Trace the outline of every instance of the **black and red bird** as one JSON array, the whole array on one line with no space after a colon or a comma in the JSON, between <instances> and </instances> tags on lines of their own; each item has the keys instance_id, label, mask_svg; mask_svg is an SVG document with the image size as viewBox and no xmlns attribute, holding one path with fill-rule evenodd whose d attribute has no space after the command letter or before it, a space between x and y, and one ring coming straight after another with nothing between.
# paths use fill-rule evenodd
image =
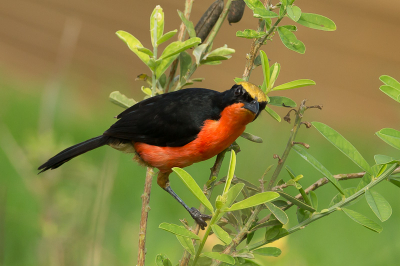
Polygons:
<instances>
[{"instance_id":1,"label":"black and red bird","mask_svg":"<svg viewBox=\"0 0 400 266\"><path fill-rule=\"evenodd\" d=\"M185 167L197 162L203 161L213 157L227 148L243 133L247 124L254 121L267 104L267 99L263 91L253 84L246 82L240 82L227 91L219 92L207 89L191 88L152 97L142 101L127 109L117 116L119 120L101 135L70 147L60 152L38 168L41 172L58 167L75 157L93 149L106 145L121 151L135 154L135 160L143 165L159 169L157 180L158 185L169 193L183 205L193 218L203 229L206 225L205 221L210 216L201 214L197 209L188 207L174 192L169 185L169 176L173 167Z\"/></svg>"}]
</instances>

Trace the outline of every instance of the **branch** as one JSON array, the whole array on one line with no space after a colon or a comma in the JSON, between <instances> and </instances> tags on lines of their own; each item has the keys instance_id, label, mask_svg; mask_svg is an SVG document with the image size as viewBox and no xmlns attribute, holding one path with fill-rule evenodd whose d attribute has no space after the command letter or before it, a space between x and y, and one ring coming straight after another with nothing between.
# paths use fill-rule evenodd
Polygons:
<instances>
[{"instance_id":1,"label":"branch","mask_svg":"<svg viewBox=\"0 0 400 266\"><path fill-rule=\"evenodd\" d=\"M144 192L141 197L142 197L142 202L141 217L139 233L138 256L138 261L137 266L144 266L145 264L145 256L146 252L145 248L146 236L147 222L148 216L148 212L150 209L149 205L151 188L153 175L154 175L154 170L148 166L147 170L146 175Z\"/></svg>"},{"instance_id":2,"label":"branch","mask_svg":"<svg viewBox=\"0 0 400 266\"><path fill-rule=\"evenodd\" d=\"M164 93L168 93L170 86L171 83L174 78L175 74L176 73L179 60L179 56L177 59L175 59L171 67L168 79L167 84L165 87L165 89ZM185 5L185 9L184 14L185 18L189 20L193 4L194 0L186 0ZM185 37L186 27L184 23L182 22L180 26L180 30L178 35L178 39L179 41L183 41L184 37Z\"/></svg>"}]
</instances>

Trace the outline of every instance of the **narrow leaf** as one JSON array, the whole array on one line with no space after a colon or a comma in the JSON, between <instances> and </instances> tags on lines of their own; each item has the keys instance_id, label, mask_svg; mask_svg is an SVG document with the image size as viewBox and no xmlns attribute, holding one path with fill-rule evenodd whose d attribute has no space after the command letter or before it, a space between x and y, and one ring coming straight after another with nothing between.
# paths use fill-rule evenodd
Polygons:
<instances>
[{"instance_id":1,"label":"narrow leaf","mask_svg":"<svg viewBox=\"0 0 400 266\"><path fill-rule=\"evenodd\" d=\"M316 210L310 206L302 202L290 195L286 193L279 191L276 192L280 194L279 195L283 197L295 205L303 209L307 210L311 212L315 212Z\"/></svg>"},{"instance_id":2,"label":"narrow leaf","mask_svg":"<svg viewBox=\"0 0 400 266\"><path fill-rule=\"evenodd\" d=\"M281 256L281 250L279 248L273 247L262 247L264 248L260 248L252 251L254 252L252 253L265 256L269 256L278 257L280 254Z\"/></svg>"},{"instance_id":3,"label":"narrow leaf","mask_svg":"<svg viewBox=\"0 0 400 266\"><path fill-rule=\"evenodd\" d=\"M284 90L297 88L307 86L313 85L317 84L313 81L308 79L299 79L301 80L297 80L286 83L273 88L273 91L280 90Z\"/></svg>"},{"instance_id":4,"label":"narrow leaf","mask_svg":"<svg viewBox=\"0 0 400 266\"><path fill-rule=\"evenodd\" d=\"M157 266L172 266L171 262L170 261L166 255L162 254L158 254L156 257L156 262Z\"/></svg>"},{"instance_id":5,"label":"narrow leaf","mask_svg":"<svg viewBox=\"0 0 400 266\"><path fill-rule=\"evenodd\" d=\"M159 226L159 228L172 233L179 236L188 237L194 239L200 240L199 236L188 230L182 226L174 225L176 224L171 224L163 222Z\"/></svg>"},{"instance_id":6,"label":"narrow leaf","mask_svg":"<svg viewBox=\"0 0 400 266\"><path fill-rule=\"evenodd\" d=\"M392 176L388 178L388 181L400 188L400 177Z\"/></svg>"},{"instance_id":7,"label":"narrow leaf","mask_svg":"<svg viewBox=\"0 0 400 266\"><path fill-rule=\"evenodd\" d=\"M295 151L304 159L308 162L317 170L327 178L338 190L341 194L344 194L343 190L340 184L339 183L333 176L321 163L305 150L302 146L298 145L295 145L291 148Z\"/></svg>"},{"instance_id":8,"label":"narrow leaf","mask_svg":"<svg viewBox=\"0 0 400 266\"><path fill-rule=\"evenodd\" d=\"M259 137L249 133L245 132L244 131L241 135L241 137L242 137L250 141L257 143L263 143L263 142L262 138Z\"/></svg>"},{"instance_id":9,"label":"narrow leaf","mask_svg":"<svg viewBox=\"0 0 400 266\"><path fill-rule=\"evenodd\" d=\"M150 56L151 57L153 57L153 52L146 48L142 47L138 47L138 49L137 47L138 51L142 52Z\"/></svg>"},{"instance_id":10,"label":"narrow leaf","mask_svg":"<svg viewBox=\"0 0 400 266\"><path fill-rule=\"evenodd\" d=\"M254 30L248 29L243 30L245 31L237 31L236 34L237 37L248 38L246 39L260 38L265 36L267 34L264 32L258 32Z\"/></svg>"},{"instance_id":11,"label":"narrow leaf","mask_svg":"<svg viewBox=\"0 0 400 266\"><path fill-rule=\"evenodd\" d=\"M387 75L381 75L379 79L384 83L387 85L392 87L398 90L399 92L400 90L400 83L395 79Z\"/></svg>"},{"instance_id":12,"label":"narrow leaf","mask_svg":"<svg viewBox=\"0 0 400 266\"><path fill-rule=\"evenodd\" d=\"M193 54L196 60L196 64L198 65L200 64L200 60L202 59L201 57L207 47L207 44L202 44L198 46L193 50Z\"/></svg>"},{"instance_id":13,"label":"narrow leaf","mask_svg":"<svg viewBox=\"0 0 400 266\"><path fill-rule=\"evenodd\" d=\"M304 43L297 39L297 38L293 32L284 27L278 27L278 30L279 36L282 42L288 49L292 50L301 54L304 54L305 52L305 47Z\"/></svg>"},{"instance_id":14,"label":"narrow leaf","mask_svg":"<svg viewBox=\"0 0 400 266\"><path fill-rule=\"evenodd\" d=\"M293 21L297 22L299 20L302 13L300 8L297 6L287 6L287 14Z\"/></svg>"},{"instance_id":15,"label":"narrow leaf","mask_svg":"<svg viewBox=\"0 0 400 266\"><path fill-rule=\"evenodd\" d=\"M285 212L276 206L272 203L270 202L266 202L268 203L265 203L267 207L276 218L278 220L283 224L287 224L289 220L289 219Z\"/></svg>"},{"instance_id":16,"label":"narrow leaf","mask_svg":"<svg viewBox=\"0 0 400 266\"><path fill-rule=\"evenodd\" d=\"M384 155L375 155L374 157L376 164L386 164L396 161L396 159L392 157Z\"/></svg>"},{"instance_id":17,"label":"narrow leaf","mask_svg":"<svg viewBox=\"0 0 400 266\"><path fill-rule=\"evenodd\" d=\"M270 68L270 83L268 89L269 90L271 90L273 88L274 84L278 77L280 72L280 64L278 63L274 63Z\"/></svg>"},{"instance_id":18,"label":"narrow leaf","mask_svg":"<svg viewBox=\"0 0 400 266\"><path fill-rule=\"evenodd\" d=\"M281 122L281 117L273 110L267 106L265 107L265 111L269 114L276 120L279 122Z\"/></svg>"},{"instance_id":19,"label":"narrow leaf","mask_svg":"<svg viewBox=\"0 0 400 266\"><path fill-rule=\"evenodd\" d=\"M178 14L185 26L190 38L196 37L196 34L194 26L192 22L185 18L184 14L180 11L178 9Z\"/></svg>"},{"instance_id":20,"label":"narrow leaf","mask_svg":"<svg viewBox=\"0 0 400 266\"><path fill-rule=\"evenodd\" d=\"M386 85L382 85L381 87L380 85L380 90L387 95L396 101L399 102L400 90L397 89L391 86Z\"/></svg>"},{"instance_id":21,"label":"narrow leaf","mask_svg":"<svg viewBox=\"0 0 400 266\"><path fill-rule=\"evenodd\" d=\"M380 225L366 217L361 214L349 209L343 208L342 207L343 212L349 217L356 222L369 229L373 231L378 233L382 232L383 228Z\"/></svg>"},{"instance_id":22,"label":"narrow leaf","mask_svg":"<svg viewBox=\"0 0 400 266\"><path fill-rule=\"evenodd\" d=\"M235 260L232 256L225 254L221 254L217 252L205 252L200 255L201 256L205 256L210 258L213 259L219 260L219 261L227 263L233 265L235 264Z\"/></svg>"},{"instance_id":23,"label":"narrow leaf","mask_svg":"<svg viewBox=\"0 0 400 266\"><path fill-rule=\"evenodd\" d=\"M227 245L231 243L232 241L232 239L227 232L222 229L221 227L216 224L212 224L211 227L213 231L218 238L219 239Z\"/></svg>"},{"instance_id":24,"label":"narrow leaf","mask_svg":"<svg viewBox=\"0 0 400 266\"><path fill-rule=\"evenodd\" d=\"M180 78L181 84L186 75L192 64L192 59L190 55L185 51L179 55L180 73Z\"/></svg>"},{"instance_id":25,"label":"narrow leaf","mask_svg":"<svg viewBox=\"0 0 400 266\"><path fill-rule=\"evenodd\" d=\"M226 180L224 189L223 194L226 194L228 191L230 187L232 180L234 176L234 173L236 165L236 154L234 150L231 150L231 154L229 166L228 173Z\"/></svg>"},{"instance_id":26,"label":"narrow leaf","mask_svg":"<svg viewBox=\"0 0 400 266\"><path fill-rule=\"evenodd\" d=\"M300 19L296 22L304 26L314 29L326 31L332 31L336 30L336 26L334 22L328 18L321 15L309 13L302 13Z\"/></svg>"},{"instance_id":27,"label":"narrow leaf","mask_svg":"<svg viewBox=\"0 0 400 266\"><path fill-rule=\"evenodd\" d=\"M274 18L278 17L278 14L272 11L266 10L264 6L263 8L258 8L254 9L253 14L255 18L259 18L266 19Z\"/></svg>"},{"instance_id":28,"label":"narrow leaf","mask_svg":"<svg viewBox=\"0 0 400 266\"><path fill-rule=\"evenodd\" d=\"M297 27L293 25L284 25L280 27L283 27L293 32L297 31Z\"/></svg>"},{"instance_id":29,"label":"narrow leaf","mask_svg":"<svg viewBox=\"0 0 400 266\"><path fill-rule=\"evenodd\" d=\"M283 107L291 107L293 108L297 106L297 105L292 99L282 96L270 96L270 101L267 103L270 105L278 106Z\"/></svg>"},{"instance_id":30,"label":"narrow leaf","mask_svg":"<svg viewBox=\"0 0 400 266\"><path fill-rule=\"evenodd\" d=\"M310 191L309 194L312 206L316 211L318 208L318 199L316 193L314 191Z\"/></svg>"},{"instance_id":31,"label":"narrow leaf","mask_svg":"<svg viewBox=\"0 0 400 266\"><path fill-rule=\"evenodd\" d=\"M177 29L174 29L176 30L170 31L168 32L161 37L161 38L157 40L157 45L159 45L167 41L174 36L175 36L176 32L177 34Z\"/></svg>"},{"instance_id":32,"label":"narrow leaf","mask_svg":"<svg viewBox=\"0 0 400 266\"><path fill-rule=\"evenodd\" d=\"M228 48L227 45L223 45L225 46L216 49L210 52L207 56L225 56L230 55L236 52L235 51L235 50L231 48Z\"/></svg>"},{"instance_id":33,"label":"narrow leaf","mask_svg":"<svg viewBox=\"0 0 400 266\"><path fill-rule=\"evenodd\" d=\"M369 189L365 190L365 197L369 206L380 220L383 222L389 219L392 213L392 209L390 205L382 195L375 191L370 191L372 190Z\"/></svg>"},{"instance_id":34,"label":"narrow leaf","mask_svg":"<svg viewBox=\"0 0 400 266\"><path fill-rule=\"evenodd\" d=\"M336 131L328 126L322 123L318 122L312 122L313 126L329 141L337 148L341 151L355 163L361 168L367 172L372 173L369 165L355 147L340 134Z\"/></svg>"},{"instance_id":35,"label":"narrow leaf","mask_svg":"<svg viewBox=\"0 0 400 266\"><path fill-rule=\"evenodd\" d=\"M244 1L248 7L252 10L255 10L257 8L264 9L262 8L266 9L265 8L261 1L259 0L244 0Z\"/></svg>"},{"instance_id":36,"label":"narrow leaf","mask_svg":"<svg viewBox=\"0 0 400 266\"><path fill-rule=\"evenodd\" d=\"M192 240L190 238L181 236L180 235L176 235L177 238L180 243L184 249L192 255L196 254L195 253L195 249Z\"/></svg>"},{"instance_id":37,"label":"narrow leaf","mask_svg":"<svg viewBox=\"0 0 400 266\"><path fill-rule=\"evenodd\" d=\"M248 208L262 204L273 200L279 197L279 194L275 192L263 192L250 197L246 199L234 204L228 209L225 211L231 211L243 209Z\"/></svg>"},{"instance_id":38,"label":"narrow leaf","mask_svg":"<svg viewBox=\"0 0 400 266\"><path fill-rule=\"evenodd\" d=\"M270 81L270 74L269 61L267 56L265 52L261 50L260 53L260 57L262 65L264 77L264 81L266 85L266 87L269 87ZM265 89L264 92L266 92Z\"/></svg>"},{"instance_id":39,"label":"narrow leaf","mask_svg":"<svg viewBox=\"0 0 400 266\"><path fill-rule=\"evenodd\" d=\"M172 169L181 179L193 194L199 199L202 204L206 207L213 213L214 211L212 205L198 185L192 177L184 170L180 168L176 167L172 168Z\"/></svg>"},{"instance_id":40,"label":"narrow leaf","mask_svg":"<svg viewBox=\"0 0 400 266\"><path fill-rule=\"evenodd\" d=\"M134 105L137 102L133 99L129 98L123 94L122 94L118 91L113 91L109 96L109 100L115 104L121 107L126 109Z\"/></svg>"},{"instance_id":41,"label":"narrow leaf","mask_svg":"<svg viewBox=\"0 0 400 266\"><path fill-rule=\"evenodd\" d=\"M139 40L134 37L134 36L127 32L121 30L116 32L117 36L126 43L131 50L147 65L149 64L150 56L142 52L141 52L136 48L140 47L144 47L143 46Z\"/></svg>"},{"instance_id":42,"label":"narrow leaf","mask_svg":"<svg viewBox=\"0 0 400 266\"><path fill-rule=\"evenodd\" d=\"M394 147L395 148L400 149L400 132L394 129L389 128L385 128L375 133L379 137L388 144Z\"/></svg>"},{"instance_id":43,"label":"narrow leaf","mask_svg":"<svg viewBox=\"0 0 400 266\"><path fill-rule=\"evenodd\" d=\"M164 28L164 15L163 10L158 4L153 11L150 17L150 28L151 40L153 47L157 47L157 40L161 38L163 34Z\"/></svg>"},{"instance_id":44,"label":"narrow leaf","mask_svg":"<svg viewBox=\"0 0 400 266\"><path fill-rule=\"evenodd\" d=\"M201 39L196 37L195 38L191 38L183 42L179 41L177 41L173 42L166 47L162 53L160 57L157 61L165 59L172 56L180 53L195 46L200 43L201 43Z\"/></svg>"}]
</instances>

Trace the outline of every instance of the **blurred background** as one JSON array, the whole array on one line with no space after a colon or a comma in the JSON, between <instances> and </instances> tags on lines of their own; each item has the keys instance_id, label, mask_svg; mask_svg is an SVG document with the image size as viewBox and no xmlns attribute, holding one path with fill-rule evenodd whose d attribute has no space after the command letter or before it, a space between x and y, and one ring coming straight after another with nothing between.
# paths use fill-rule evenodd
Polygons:
<instances>
[{"instance_id":1,"label":"blurred background","mask_svg":"<svg viewBox=\"0 0 400 266\"><path fill-rule=\"evenodd\" d=\"M123 110L108 101L109 92L117 90L136 100L143 100L142 81L135 81L136 76L148 70L143 64L114 33L118 30L125 30L139 39L145 47L150 47L149 17L155 5L161 5L165 13L165 31L179 29L180 21L176 9L184 11L184 1L130 1L126 0L106 1L5 0L0 3L0 259L0 265L136 265L137 241L145 170L132 162L131 156L105 147L81 156L57 169L38 176L36 168L46 160L64 148L100 134L114 122L114 117ZM323 110L309 110L304 120L324 122L340 132L357 147L371 165L375 154L398 156L398 152L381 141L374 133L384 127L399 129L399 105L379 91L379 76L385 74L400 80L399 25L400 2L395 0L373 1L299 1L295 1L304 12L321 14L333 20L337 26L336 32L324 32L298 26L297 37L305 43L307 50L303 56L285 48L277 36L263 48L271 60L282 65L277 85L297 79L306 78L315 80L318 85L273 94L290 97L298 102L306 98L310 105L324 104ZM375 188L393 205L393 217L383 224L384 230L381 234L374 233L353 222L342 213L335 213L274 244L282 249L282 256L273 259L257 258L260 263L271 265L397 265L400 258L400 207L397 188L387 181ZM237 140L242 150L238 155L237 176L256 182L268 166L275 163L271 155L282 153L290 133L291 125L277 122L265 113L246 130L263 138L264 144L251 143L243 139ZM234 37L237 30L256 28L257 22L247 8L242 21L231 26L226 21L214 42L214 48L226 44L237 51L232 58L218 66L202 66L193 77L206 79L197 86L222 91L233 86L233 79L242 75L251 40ZM174 235L157 228L161 222L178 223L181 218L190 219L188 213L154 183L151 197L147 241L147 265L153 265L156 254L165 253L176 264L183 251ZM301 129L297 139L311 145L310 152L334 174L362 171L312 129ZM303 174L302 186L306 187L322 177L296 154L290 154L288 163L297 174ZM191 166L186 169L201 184L205 184L214 159ZM171 176L172 187L191 207L199 204L175 176ZM320 209L325 208L337 192L328 184L317 191ZM195 24L213 0L194 1L191 19ZM351 208L377 221L363 198ZM262 70L258 68L253 71L250 81L262 84ZM294 207L290 212L290 226L296 224ZM358 186L356 180L342 183L344 187ZM288 109L274 108L283 117ZM227 170L226 160L219 176L224 176ZM281 177L288 180L286 173L282 172Z\"/></svg>"}]
</instances>

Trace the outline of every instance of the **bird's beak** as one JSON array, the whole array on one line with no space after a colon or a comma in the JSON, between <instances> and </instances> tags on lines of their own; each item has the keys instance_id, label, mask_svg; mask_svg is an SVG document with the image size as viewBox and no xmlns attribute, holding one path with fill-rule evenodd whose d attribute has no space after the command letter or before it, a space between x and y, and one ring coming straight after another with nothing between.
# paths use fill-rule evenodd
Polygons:
<instances>
[{"instance_id":1,"label":"bird's beak","mask_svg":"<svg viewBox=\"0 0 400 266\"><path fill-rule=\"evenodd\" d=\"M252 112L257 115L259 111L259 103L256 97L256 99L249 103L245 103L243 107L244 108L250 110Z\"/></svg>"}]
</instances>

